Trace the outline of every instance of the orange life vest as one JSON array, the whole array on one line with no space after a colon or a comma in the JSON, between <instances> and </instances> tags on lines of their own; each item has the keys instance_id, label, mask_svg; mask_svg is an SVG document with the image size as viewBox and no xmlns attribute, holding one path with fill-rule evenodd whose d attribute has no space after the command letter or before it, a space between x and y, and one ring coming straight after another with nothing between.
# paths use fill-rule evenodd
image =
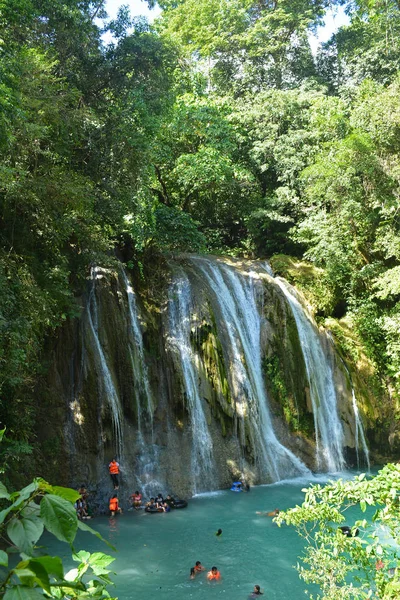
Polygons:
<instances>
[{"instance_id":1,"label":"orange life vest","mask_svg":"<svg viewBox=\"0 0 400 600\"><path fill-rule=\"evenodd\" d=\"M111 498L109 502L109 510L113 512L114 512L118 510L118 499L116 498Z\"/></svg>"},{"instance_id":2,"label":"orange life vest","mask_svg":"<svg viewBox=\"0 0 400 600\"><path fill-rule=\"evenodd\" d=\"M218 571L215 573L214 573L211 571L209 571L207 575L207 578L210 580L219 580L221 576L219 571Z\"/></svg>"},{"instance_id":3,"label":"orange life vest","mask_svg":"<svg viewBox=\"0 0 400 600\"><path fill-rule=\"evenodd\" d=\"M109 465L109 470L110 474L118 474L119 472L119 465L116 461L112 461Z\"/></svg>"}]
</instances>

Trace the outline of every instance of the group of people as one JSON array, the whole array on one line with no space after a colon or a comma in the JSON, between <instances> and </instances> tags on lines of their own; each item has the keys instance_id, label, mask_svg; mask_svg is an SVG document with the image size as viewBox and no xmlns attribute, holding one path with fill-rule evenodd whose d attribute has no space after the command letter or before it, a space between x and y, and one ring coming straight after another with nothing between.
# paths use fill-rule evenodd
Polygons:
<instances>
[{"instance_id":1,"label":"group of people","mask_svg":"<svg viewBox=\"0 0 400 600\"><path fill-rule=\"evenodd\" d=\"M152 497L151 496L150 500L146 503L145 508L151 511L156 510L160 512L170 512L172 507L174 509L175 502L174 498L169 495L164 499L161 493L159 493L156 498Z\"/></svg>"},{"instance_id":2,"label":"group of people","mask_svg":"<svg viewBox=\"0 0 400 600\"><path fill-rule=\"evenodd\" d=\"M164 500L164 498L160 492L155 498L151 497L149 501L145 503L144 508L148 510L148 512L170 512L175 505L175 500L169 493ZM122 509L119 505L118 497L115 493L109 500L109 508L111 516L115 516L116 513L122 514ZM139 510L143 508L142 501L142 494L137 490L131 494L130 498L133 510Z\"/></svg>"},{"instance_id":3,"label":"group of people","mask_svg":"<svg viewBox=\"0 0 400 600\"><path fill-rule=\"evenodd\" d=\"M190 569L190 579L195 579L197 575L207 570L202 564L201 561L196 561L195 566ZM207 577L208 581L221 581L221 574L217 567L213 566L210 571L207 572ZM255 585L252 593L250 594L249 598L255 598L262 595L261 589L259 585ZM217 530L221 531L222 534L222 530Z\"/></svg>"}]
</instances>

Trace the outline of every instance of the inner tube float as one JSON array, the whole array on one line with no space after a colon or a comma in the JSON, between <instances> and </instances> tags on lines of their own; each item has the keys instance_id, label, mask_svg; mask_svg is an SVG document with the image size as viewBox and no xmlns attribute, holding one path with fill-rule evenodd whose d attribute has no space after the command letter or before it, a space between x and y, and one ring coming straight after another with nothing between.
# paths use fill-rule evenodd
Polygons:
<instances>
[{"instance_id":1,"label":"inner tube float","mask_svg":"<svg viewBox=\"0 0 400 600\"><path fill-rule=\"evenodd\" d=\"M348 526L341 526L339 528L345 536L351 538L351 537L355 537L359 535L359 530L357 527L354 531L354 533L352 532L352 528Z\"/></svg>"},{"instance_id":2,"label":"inner tube float","mask_svg":"<svg viewBox=\"0 0 400 600\"><path fill-rule=\"evenodd\" d=\"M155 507L151 507L147 506L144 510L148 513L157 513L164 512L162 508Z\"/></svg>"},{"instance_id":3,"label":"inner tube float","mask_svg":"<svg viewBox=\"0 0 400 600\"><path fill-rule=\"evenodd\" d=\"M178 509L186 508L188 504L187 501L183 500L175 500L173 505L171 505L171 508Z\"/></svg>"},{"instance_id":4,"label":"inner tube float","mask_svg":"<svg viewBox=\"0 0 400 600\"><path fill-rule=\"evenodd\" d=\"M230 490L234 492L242 492L241 485L242 487L242 482L233 482L231 487Z\"/></svg>"}]
</instances>

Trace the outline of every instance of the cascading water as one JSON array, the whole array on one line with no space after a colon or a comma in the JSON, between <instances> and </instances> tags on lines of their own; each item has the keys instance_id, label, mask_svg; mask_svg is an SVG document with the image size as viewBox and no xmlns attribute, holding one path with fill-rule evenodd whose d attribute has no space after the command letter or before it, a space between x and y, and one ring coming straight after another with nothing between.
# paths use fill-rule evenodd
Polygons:
<instances>
[{"instance_id":1,"label":"cascading water","mask_svg":"<svg viewBox=\"0 0 400 600\"><path fill-rule=\"evenodd\" d=\"M359 413L358 405L352 380L351 374L344 360L340 356L340 359L345 369L349 379L352 393L352 405L355 422L355 446L357 462L357 467L360 468L360 458L359 453L361 439L361 445L368 471L370 471L369 451L365 436L363 425ZM334 348L335 347L335 343L330 332L328 332L328 336Z\"/></svg>"},{"instance_id":2,"label":"cascading water","mask_svg":"<svg viewBox=\"0 0 400 600\"><path fill-rule=\"evenodd\" d=\"M215 468L213 454L213 445L203 408L202 400L199 393L199 379L196 358L191 346L191 315L193 311L193 302L190 281L186 275L181 274L173 280L169 290L168 319L168 343L171 350L178 359L185 393L191 426L192 436L192 449L191 462L194 493L211 489L215 478Z\"/></svg>"},{"instance_id":3,"label":"cascading water","mask_svg":"<svg viewBox=\"0 0 400 600\"><path fill-rule=\"evenodd\" d=\"M363 426L360 417L354 388L352 386L352 403L355 420L355 445L357 461L357 467L360 468L360 459L359 454L360 438L361 440L361 445L364 455L368 471L370 471L369 449L367 445Z\"/></svg>"},{"instance_id":4,"label":"cascading water","mask_svg":"<svg viewBox=\"0 0 400 600\"><path fill-rule=\"evenodd\" d=\"M138 420L140 423L142 416L142 405L145 404L148 418L152 427L153 421L153 412L152 395L145 358L143 344L143 337L139 321L138 312L135 293L130 283L124 270L121 273L124 284L128 302L129 318L130 327L129 329L131 345L131 354L135 385L135 395L138 413Z\"/></svg>"},{"instance_id":5,"label":"cascading water","mask_svg":"<svg viewBox=\"0 0 400 600\"><path fill-rule=\"evenodd\" d=\"M310 396L313 408L316 443L316 455L318 468L326 467L330 473L343 470L345 463L343 455L343 448L344 438L342 425L338 414L336 393L331 368L323 350L317 329L313 323L298 299L294 288L288 282L276 276L274 280L283 292L291 308L295 320L302 349L310 388ZM271 276L272 270L264 267L267 273Z\"/></svg>"},{"instance_id":6,"label":"cascading water","mask_svg":"<svg viewBox=\"0 0 400 600\"><path fill-rule=\"evenodd\" d=\"M217 323L217 329L222 340L226 331L226 349L229 356L230 365L228 374L232 397L236 405L236 410L241 428L241 442L244 443L245 429L250 436L252 448L256 458L261 479L270 478L274 481L295 476L309 474L307 467L290 451L279 442L274 431L269 411L267 397L263 379L261 360L261 318L257 305L257 295L262 296L262 286L259 276L253 272L242 274L225 264L198 257L192 257L191 262L197 275L213 297L213 304L220 317ZM246 428L246 420L251 426Z\"/></svg>"},{"instance_id":7,"label":"cascading water","mask_svg":"<svg viewBox=\"0 0 400 600\"><path fill-rule=\"evenodd\" d=\"M134 392L137 415L137 441L138 449L135 470L135 474L138 481L138 486L146 497L154 496L165 487L158 479L156 475L159 463L158 448L154 442L152 393L145 358L142 331L140 325L135 293L123 268L121 274L125 289L128 302L129 320L130 355L134 380ZM151 443L146 443L143 432L143 404L146 408L146 417L151 433Z\"/></svg>"},{"instance_id":8,"label":"cascading water","mask_svg":"<svg viewBox=\"0 0 400 600\"><path fill-rule=\"evenodd\" d=\"M122 426L123 416L123 410L115 387L112 378L98 334L98 309L96 297L96 280L102 277L103 270L97 267L92 267L91 272L92 287L90 292L87 313L87 318L89 326L93 339L96 358L95 363L100 387L100 391L103 401L107 402L110 409L113 426L115 449L117 455L121 458L123 451Z\"/></svg>"}]
</instances>

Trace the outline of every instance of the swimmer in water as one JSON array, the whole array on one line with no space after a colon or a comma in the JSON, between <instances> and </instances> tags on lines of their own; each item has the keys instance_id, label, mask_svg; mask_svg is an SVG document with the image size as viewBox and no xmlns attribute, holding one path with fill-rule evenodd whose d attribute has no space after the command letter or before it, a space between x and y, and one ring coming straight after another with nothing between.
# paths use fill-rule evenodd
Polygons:
<instances>
[{"instance_id":1,"label":"swimmer in water","mask_svg":"<svg viewBox=\"0 0 400 600\"><path fill-rule=\"evenodd\" d=\"M277 507L274 511L267 512L265 511L256 511L256 514L262 516L275 517L279 515L280 511Z\"/></svg>"},{"instance_id":2,"label":"swimmer in water","mask_svg":"<svg viewBox=\"0 0 400 600\"><path fill-rule=\"evenodd\" d=\"M196 573L203 571L205 571L205 567L202 565L200 561L196 561L196 563L194 569Z\"/></svg>"},{"instance_id":3,"label":"swimmer in water","mask_svg":"<svg viewBox=\"0 0 400 600\"><path fill-rule=\"evenodd\" d=\"M190 579L195 579L196 573L195 569L193 566L190 570Z\"/></svg>"},{"instance_id":4,"label":"swimmer in water","mask_svg":"<svg viewBox=\"0 0 400 600\"><path fill-rule=\"evenodd\" d=\"M221 579L221 575L216 566L213 566L211 570L207 574L207 579L210 581L215 580L217 581Z\"/></svg>"},{"instance_id":5,"label":"swimmer in water","mask_svg":"<svg viewBox=\"0 0 400 600\"><path fill-rule=\"evenodd\" d=\"M218 529L218 530L215 535L218 537L220 537L222 534L222 529Z\"/></svg>"},{"instance_id":6,"label":"swimmer in water","mask_svg":"<svg viewBox=\"0 0 400 600\"><path fill-rule=\"evenodd\" d=\"M255 598L260 597L258 596L263 595L263 591L262 593L259 585L255 585L253 591L249 597L249 600Z\"/></svg>"}]
</instances>

